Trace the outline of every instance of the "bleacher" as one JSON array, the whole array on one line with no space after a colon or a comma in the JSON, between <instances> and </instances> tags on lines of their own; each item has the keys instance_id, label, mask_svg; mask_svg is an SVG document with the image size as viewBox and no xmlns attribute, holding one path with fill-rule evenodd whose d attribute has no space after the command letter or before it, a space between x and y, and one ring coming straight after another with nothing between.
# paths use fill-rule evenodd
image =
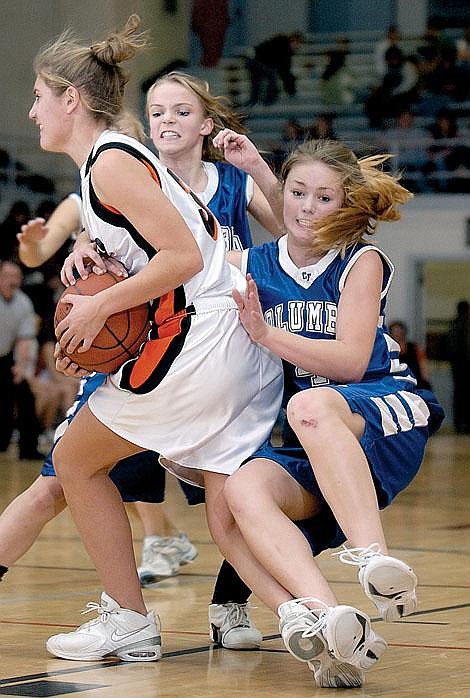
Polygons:
<instances>
[{"instance_id":1,"label":"bleacher","mask_svg":"<svg viewBox=\"0 0 470 698\"><path fill-rule=\"evenodd\" d=\"M408 152L414 149L427 150L434 142L427 129L435 119L432 114L422 114L418 104L413 129L406 132L405 138L397 140L395 128L381 130L371 129L364 108L364 98L379 79L376 73L374 52L377 41L383 39L383 32L372 31L368 32L352 32L339 36L328 34L307 34L300 51L293 56L292 70L296 77L297 94L289 98L281 89L279 100L274 104L266 106L260 104L248 107L250 88L250 80L246 65L246 57L252 55L252 49L244 47L237 49L234 56L222 59L216 69L212 69L203 75L209 82L213 93L227 96L243 115L251 137L259 148L268 151L280 142L283 129L289 119L294 120L304 127L309 126L319 114L332 111L335 115L333 126L336 137L354 148L369 148L383 150L393 148L398 166L402 167ZM355 92L357 97L354 103L349 105L325 105L320 101L319 78L325 66L326 52L338 48L337 38L345 38L349 41L346 65L354 73L356 83ZM464 145L470 148L470 102L448 104L450 109L457 112L460 137L453 145ZM419 38L406 38L399 44L405 54L412 55L423 41ZM459 168L458 177L464 180L470 178L469 164ZM455 178L455 172L442 173L441 179ZM415 173L410 172L410 179L416 178ZM387 126L394 127L392 121Z\"/></svg>"}]
</instances>

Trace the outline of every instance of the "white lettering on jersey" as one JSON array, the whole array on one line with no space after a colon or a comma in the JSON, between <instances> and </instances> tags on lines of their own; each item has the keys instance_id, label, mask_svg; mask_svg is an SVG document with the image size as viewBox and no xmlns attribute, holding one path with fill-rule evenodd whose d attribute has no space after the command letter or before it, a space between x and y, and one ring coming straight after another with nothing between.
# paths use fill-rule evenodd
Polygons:
<instances>
[{"instance_id":1,"label":"white lettering on jersey","mask_svg":"<svg viewBox=\"0 0 470 698\"><path fill-rule=\"evenodd\" d=\"M297 377L302 378L310 377L312 388L320 385L326 385L330 383L329 379L312 373L305 370L299 367L295 367L295 373Z\"/></svg>"},{"instance_id":2,"label":"white lettering on jersey","mask_svg":"<svg viewBox=\"0 0 470 698\"><path fill-rule=\"evenodd\" d=\"M333 302L316 300L308 301L292 300L285 303L281 303L272 308L266 310L264 314L266 322L271 325L296 333L307 332L327 334L334 336L336 331L337 307Z\"/></svg>"},{"instance_id":3,"label":"white lettering on jersey","mask_svg":"<svg viewBox=\"0 0 470 698\"><path fill-rule=\"evenodd\" d=\"M229 251L233 250L240 251L244 249L240 239L238 235L234 233L234 228L235 227L231 226L222 225L220 226L224 241L226 250Z\"/></svg>"}]
</instances>

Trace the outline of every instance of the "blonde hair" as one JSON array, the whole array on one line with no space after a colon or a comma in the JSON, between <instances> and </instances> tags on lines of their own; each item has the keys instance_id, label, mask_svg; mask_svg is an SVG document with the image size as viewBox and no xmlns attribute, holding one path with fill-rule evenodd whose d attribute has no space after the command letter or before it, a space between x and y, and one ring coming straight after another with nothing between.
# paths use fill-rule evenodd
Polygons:
<instances>
[{"instance_id":1,"label":"blonde hair","mask_svg":"<svg viewBox=\"0 0 470 698\"><path fill-rule=\"evenodd\" d=\"M137 33L141 18L134 14L128 18L124 28L120 31L112 33L105 39L94 43L90 46L82 46L76 39L70 29L63 32L55 41L41 49L34 60L34 71L58 95L63 93L68 87L73 86L78 90L87 108L96 119L104 119L107 126L113 126L115 118L121 113L125 85L128 81L128 75L119 64L134 57L146 43L145 35Z\"/></svg>"},{"instance_id":2,"label":"blonde hair","mask_svg":"<svg viewBox=\"0 0 470 698\"><path fill-rule=\"evenodd\" d=\"M229 128L241 133L246 133L247 129L242 124L238 115L231 110L229 100L224 97L212 95L207 82L184 72L173 71L158 78L152 85L147 92L146 110L148 118L151 95L154 88L167 82L175 82L189 90L197 97L202 107L205 118L211 118L215 126L209 135L204 136L202 152L202 159L210 161L223 160L223 155L220 150L215 148L212 142L215 135L224 128Z\"/></svg>"},{"instance_id":3,"label":"blonde hair","mask_svg":"<svg viewBox=\"0 0 470 698\"><path fill-rule=\"evenodd\" d=\"M282 165L280 177L283 186L292 167L300 163L321 162L339 175L344 196L342 206L336 211L326 216L315 229L314 250L320 252L325 252L331 249L339 249L343 255L347 247L359 242L364 242L364 235L373 235L376 231L378 221L399 221L400 214L396 207L407 202L414 195L398 183L399 175L385 173L381 166L392 157L389 153L359 158L346 146L336 141L328 140L309 140L297 147Z\"/></svg>"},{"instance_id":4,"label":"blonde hair","mask_svg":"<svg viewBox=\"0 0 470 698\"><path fill-rule=\"evenodd\" d=\"M113 128L120 133L127 135L137 140L143 144L146 140L146 136L143 124L142 123L135 113L127 109L123 109L116 118L113 124Z\"/></svg>"}]
</instances>

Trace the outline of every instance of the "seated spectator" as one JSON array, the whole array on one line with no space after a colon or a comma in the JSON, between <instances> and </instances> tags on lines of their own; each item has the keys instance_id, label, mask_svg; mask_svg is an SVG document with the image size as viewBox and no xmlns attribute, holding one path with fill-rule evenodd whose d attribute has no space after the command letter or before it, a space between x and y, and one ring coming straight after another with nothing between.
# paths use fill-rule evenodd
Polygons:
<instances>
[{"instance_id":1,"label":"seated spectator","mask_svg":"<svg viewBox=\"0 0 470 698\"><path fill-rule=\"evenodd\" d=\"M386 51L385 56L387 67L386 71L380 84L374 88L366 100L365 107L371 128L383 128L388 120L394 119L404 110L409 108L417 100L418 70L411 57L406 57L398 47L392 46Z\"/></svg>"},{"instance_id":2,"label":"seated spectator","mask_svg":"<svg viewBox=\"0 0 470 698\"><path fill-rule=\"evenodd\" d=\"M449 47L440 52L435 69L428 75L426 87L428 92L445 97L450 101L462 101L466 99L470 96L468 80L468 74L463 67L457 65L457 55L454 47Z\"/></svg>"},{"instance_id":3,"label":"seated spectator","mask_svg":"<svg viewBox=\"0 0 470 698\"><path fill-rule=\"evenodd\" d=\"M467 168L470 161L470 148L462 142L461 135L459 131L455 113L443 108L438 114L434 123L430 125L428 129L435 141L427 150L427 159L423 167L424 173L430 177L432 190L444 192L455 191L463 192L469 190L465 187L466 173L464 177L448 177L450 173L455 172L461 168Z\"/></svg>"},{"instance_id":4,"label":"seated spectator","mask_svg":"<svg viewBox=\"0 0 470 698\"><path fill-rule=\"evenodd\" d=\"M413 373L417 380L417 388L432 389L428 379L428 371L426 355L423 349L417 343L410 341L407 336L407 326L402 320L395 320L389 326L389 331L391 336L400 345L400 362L406 363Z\"/></svg>"},{"instance_id":5,"label":"seated spectator","mask_svg":"<svg viewBox=\"0 0 470 698\"><path fill-rule=\"evenodd\" d=\"M470 25L465 28L463 36L457 40L455 44L456 52L457 64L462 67L468 70L470 66Z\"/></svg>"},{"instance_id":6,"label":"seated spectator","mask_svg":"<svg viewBox=\"0 0 470 698\"><path fill-rule=\"evenodd\" d=\"M399 47L399 42L401 38L401 35L396 25L390 25L387 33L387 37L377 43L374 52L375 69L377 76L381 78L385 75L387 68L387 64L385 58L386 51L392 46Z\"/></svg>"},{"instance_id":7,"label":"seated spectator","mask_svg":"<svg viewBox=\"0 0 470 698\"><path fill-rule=\"evenodd\" d=\"M353 103L355 96L354 92L357 81L355 75L346 64L347 50L341 48L326 52L327 63L325 68L320 77L320 96L323 105L348 105Z\"/></svg>"},{"instance_id":8,"label":"seated spectator","mask_svg":"<svg viewBox=\"0 0 470 698\"><path fill-rule=\"evenodd\" d=\"M19 265L14 261L0 261L0 325L2 329L0 336L0 393L2 397L0 404L0 451L6 451L9 446L14 428L19 431L19 459L33 459L42 458L37 448L39 425L36 414L34 397L30 385L35 372L37 351L36 330L36 318L32 304L28 297L20 290L22 275Z\"/></svg>"},{"instance_id":9,"label":"seated spectator","mask_svg":"<svg viewBox=\"0 0 470 698\"><path fill-rule=\"evenodd\" d=\"M422 169L427 159L423 150L423 139L426 135L421 128L416 126L416 117L410 109L406 108L397 117L392 128L387 129L383 138L379 144L382 151L393 153L396 157L394 164L402 174L401 180L404 186L415 193L425 191L425 181Z\"/></svg>"},{"instance_id":10,"label":"seated spectator","mask_svg":"<svg viewBox=\"0 0 470 698\"><path fill-rule=\"evenodd\" d=\"M278 142L271 144L271 160L274 171L278 171L280 166L288 153L295 149L305 138L304 128L297 120L290 118L285 123L282 130L280 139Z\"/></svg>"},{"instance_id":11,"label":"seated spectator","mask_svg":"<svg viewBox=\"0 0 470 698\"><path fill-rule=\"evenodd\" d=\"M331 112L319 113L316 118L305 130L305 138L316 140L323 139L336 140L336 135L333 128L333 121L335 117L335 114Z\"/></svg>"}]
</instances>

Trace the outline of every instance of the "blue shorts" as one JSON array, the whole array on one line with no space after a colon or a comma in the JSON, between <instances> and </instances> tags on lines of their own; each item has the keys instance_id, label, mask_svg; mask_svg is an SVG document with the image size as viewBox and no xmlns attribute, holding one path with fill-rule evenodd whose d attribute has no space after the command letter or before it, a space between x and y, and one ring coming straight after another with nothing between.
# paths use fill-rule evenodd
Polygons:
<instances>
[{"instance_id":1,"label":"blue shorts","mask_svg":"<svg viewBox=\"0 0 470 698\"><path fill-rule=\"evenodd\" d=\"M407 487L415 476L423 460L425 447L428 439L439 427L445 415L433 392L426 390L417 390L410 382L398 381L390 376L380 380L348 385L330 386L345 398L353 412L361 414L365 420L365 430L360 442L369 464L376 490L379 507L383 509L403 490ZM284 445L275 447L268 440L251 458L266 458L279 464L307 491L320 501L322 506L320 513L311 519L295 522L305 535L315 555L328 548L334 548L345 542L346 538L322 494L307 456L290 428L286 428L284 436Z\"/></svg>"},{"instance_id":2,"label":"blue shorts","mask_svg":"<svg viewBox=\"0 0 470 698\"><path fill-rule=\"evenodd\" d=\"M123 500L127 502L139 501L155 503L162 503L165 498L165 469L158 463L158 454L151 451L144 451L119 461L108 474L117 487ZM59 428L61 434L86 402L91 394L106 378L105 374L94 373L82 380L74 403L67 413L66 423ZM190 505L204 502L204 490L179 480L180 485ZM53 464L53 451L59 436L46 458L41 471L42 476L56 476Z\"/></svg>"}]
</instances>

